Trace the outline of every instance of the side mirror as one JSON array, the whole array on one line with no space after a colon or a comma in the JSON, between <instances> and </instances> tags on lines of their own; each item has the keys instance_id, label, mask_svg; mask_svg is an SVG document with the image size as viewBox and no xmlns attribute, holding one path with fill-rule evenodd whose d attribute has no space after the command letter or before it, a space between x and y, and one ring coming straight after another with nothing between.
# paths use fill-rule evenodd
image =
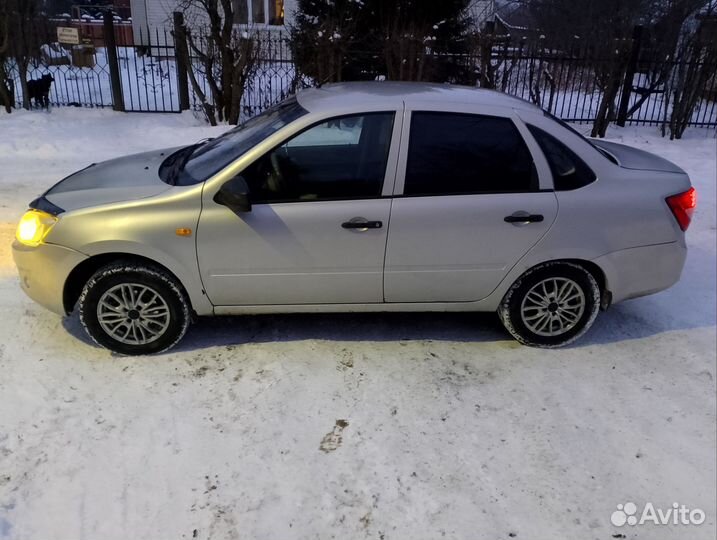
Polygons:
<instances>
[{"instance_id":1,"label":"side mirror","mask_svg":"<svg viewBox=\"0 0 717 540\"><path fill-rule=\"evenodd\" d=\"M250 201L248 184L242 176L238 176L223 184L219 190L215 195L213 199L216 203L226 206L236 214L251 212L252 207Z\"/></svg>"}]
</instances>

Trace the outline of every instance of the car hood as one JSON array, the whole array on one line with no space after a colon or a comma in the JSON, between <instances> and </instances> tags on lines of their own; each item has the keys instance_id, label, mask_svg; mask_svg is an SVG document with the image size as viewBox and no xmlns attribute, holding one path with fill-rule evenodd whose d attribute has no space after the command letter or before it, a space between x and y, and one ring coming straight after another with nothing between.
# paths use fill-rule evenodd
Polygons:
<instances>
[{"instance_id":1,"label":"car hood","mask_svg":"<svg viewBox=\"0 0 717 540\"><path fill-rule=\"evenodd\" d=\"M48 201L65 211L105 204L145 198L157 195L171 188L171 186L163 182L159 175L159 168L164 159L177 149L168 149L149 152L127 156L91 165L67 177L48 190L43 196Z\"/></svg>"},{"instance_id":2,"label":"car hood","mask_svg":"<svg viewBox=\"0 0 717 540\"><path fill-rule=\"evenodd\" d=\"M615 157L619 166L629 169L647 170L668 172L685 173L682 169L673 163L661 157L651 153L625 145L601 140L592 139L591 142Z\"/></svg>"}]
</instances>

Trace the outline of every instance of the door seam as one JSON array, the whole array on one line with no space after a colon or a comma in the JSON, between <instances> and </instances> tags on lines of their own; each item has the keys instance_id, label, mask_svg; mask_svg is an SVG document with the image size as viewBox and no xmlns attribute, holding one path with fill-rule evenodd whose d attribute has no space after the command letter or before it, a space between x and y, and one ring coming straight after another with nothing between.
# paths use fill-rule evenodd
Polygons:
<instances>
[{"instance_id":1,"label":"door seam","mask_svg":"<svg viewBox=\"0 0 717 540\"><path fill-rule=\"evenodd\" d=\"M393 184L391 197L390 201L388 221L386 229L386 234L383 259L382 264L382 296L382 303L386 303L385 285L386 269L386 263L389 240L392 211L394 200L398 170L401 159L401 154L403 134L405 126L406 114L406 110L405 101L403 101L403 109L401 119L401 128L399 131L399 137L397 142L398 146L398 152L393 175Z\"/></svg>"}]
</instances>

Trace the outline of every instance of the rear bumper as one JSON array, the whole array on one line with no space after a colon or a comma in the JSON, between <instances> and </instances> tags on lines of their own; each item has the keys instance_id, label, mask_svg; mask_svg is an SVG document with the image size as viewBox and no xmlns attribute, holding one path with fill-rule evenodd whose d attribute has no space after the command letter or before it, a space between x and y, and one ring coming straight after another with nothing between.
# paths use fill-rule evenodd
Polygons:
<instances>
[{"instance_id":1,"label":"rear bumper","mask_svg":"<svg viewBox=\"0 0 717 540\"><path fill-rule=\"evenodd\" d=\"M28 247L15 240L12 246L13 257L19 273L21 287L28 296L42 306L58 314L65 315L63 296L64 286L70 272L88 256L68 248L51 244L42 244L36 247Z\"/></svg>"},{"instance_id":2,"label":"rear bumper","mask_svg":"<svg viewBox=\"0 0 717 540\"><path fill-rule=\"evenodd\" d=\"M632 248L609 253L593 260L605 273L607 284L607 289L612 293L612 303L655 293L668 288L678 281L685 263L687 250L684 244L680 242L668 243Z\"/></svg>"}]
</instances>

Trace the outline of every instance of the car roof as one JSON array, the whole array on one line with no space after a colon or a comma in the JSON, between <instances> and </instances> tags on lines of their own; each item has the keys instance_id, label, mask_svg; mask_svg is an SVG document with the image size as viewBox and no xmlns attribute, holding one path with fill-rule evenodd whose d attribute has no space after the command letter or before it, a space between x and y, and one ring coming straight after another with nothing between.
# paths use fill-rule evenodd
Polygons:
<instances>
[{"instance_id":1,"label":"car roof","mask_svg":"<svg viewBox=\"0 0 717 540\"><path fill-rule=\"evenodd\" d=\"M370 82L350 82L331 84L316 88L300 90L297 95L298 103L310 112L320 112L324 110L376 105L393 108L402 107L404 102L408 108L429 107L433 104L465 104L512 108L536 111L537 107L527 101L496 91L459 85L406 82L372 81Z\"/></svg>"}]
</instances>

